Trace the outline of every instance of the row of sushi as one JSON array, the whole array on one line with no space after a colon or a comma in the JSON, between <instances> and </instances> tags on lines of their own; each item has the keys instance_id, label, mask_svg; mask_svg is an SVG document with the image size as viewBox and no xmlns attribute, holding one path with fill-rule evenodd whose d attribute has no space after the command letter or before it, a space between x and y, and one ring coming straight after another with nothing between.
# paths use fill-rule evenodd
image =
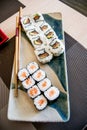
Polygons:
<instances>
[{"instance_id":1,"label":"row of sushi","mask_svg":"<svg viewBox=\"0 0 87 130\"><path fill-rule=\"evenodd\" d=\"M64 49L65 49L63 44L61 40L58 37L55 32L52 28L44 19L43 15L39 13L34 15L33 15L29 17L30 16L26 16L22 17L21 22L23 28L26 33L27 36L31 42L35 50L34 51L36 56L39 61L43 63L50 62L50 60L54 57L52 56L57 56L61 55L64 51Z\"/></svg>"},{"instance_id":2,"label":"row of sushi","mask_svg":"<svg viewBox=\"0 0 87 130\"><path fill-rule=\"evenodd\" d=\"M47 78L47 76L45 72L41 69L40 68L36 62L33 62L29 63L26 67L19 70L18 74L18 78L22 83L23 87L27 90L27 93L30 98L34 99L34 104L38 110L43 110L47 105L49 101L53 101L59 97L60 92L58 88L52 85L52 84L49 78Z\"/></svg>"}]
</instances>

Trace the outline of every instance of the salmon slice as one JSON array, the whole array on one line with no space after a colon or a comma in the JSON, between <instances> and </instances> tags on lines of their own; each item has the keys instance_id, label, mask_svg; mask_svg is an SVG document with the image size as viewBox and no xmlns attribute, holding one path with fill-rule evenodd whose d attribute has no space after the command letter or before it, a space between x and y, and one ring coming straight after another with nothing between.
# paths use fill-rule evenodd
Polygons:
<instances>
[{"instance_id":1,"label":"salmon slice","mask_svg":"<svg viewBox=\"0 0 87 130\"><path fill-rule=\"evenodd\" d=\"M38 102L38 103L40 106L46 101L44 99L40 99Z\"/></svg>"},{"instance_id":2,"label":"salmon slice","mask_svg":"<svg viewBox=\"0 0 87 130\"><path fill-rule=\"evenodd\" d=\"M42 84L42 87L46 87L47 86L47 82L45 80Z\"/></svg>"},{"instance_id":3,"label":"salmon slice","mask_svg":"<svg viewBox=\"0 0 87 130\"><path fill-rule=\"evenodd\" d=\"M54 89L53 91L52 89L49 93L49 96L52 97L55 93Z\"/></svg>"},{"instance_id":4,"label":"salmon slice","mask_svg":"<svg viewBox=\"0 0 87 130\"><path fill-rule=\"evenodd\" d=\"M26 79L26 84L31 84L32 82L30 78Z\"/></svg>"},{"instance_id":5,"label":"salmon slice","mask_svg":"<svg viewBox=\"0 0 87 130\"><path fill-rule=\"evenodd\" d=\"M42 74L43 73L39 72L38 71L37 78L40 78Z\"/></svg>"},{"instance_id":6,"label":"salmon slice","mask_svg":"<svg viewBox=\"0 0 87 130\"><path fill-rule=\"evenodd\" d=\"M21 77L25 78L26 76L27 78L26 72L22 72Z\"/></svg>"},{"instance_id":7,"label":"salmon slice","mask_svg":"<svg viewBox=\"0 0 87 130\"><path fill-rule=\"evenodd\" d=\"M36 88L32 88L29 93L30 93L31 96L33 96L37 94L38 90Z\"/></svg>"},{"instance_id":8,"label":"salmon slice","mask_svg":"<svg viewBox=\"0 0 87 130\"><path fill-rule=\"evenodd\" d=\"M31 68L29 69L33 69L32 70L36 68L37 67L33 65L29 67Z\"/></svg>"}]
</instances>

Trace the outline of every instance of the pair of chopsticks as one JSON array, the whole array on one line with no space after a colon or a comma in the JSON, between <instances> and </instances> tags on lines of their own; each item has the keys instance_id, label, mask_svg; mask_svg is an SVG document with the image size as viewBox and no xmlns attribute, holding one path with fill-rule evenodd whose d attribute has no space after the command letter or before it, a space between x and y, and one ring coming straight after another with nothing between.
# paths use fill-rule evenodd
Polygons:
<instances>
[{"instance_id":1,"label":"pair of chopsticks","mask_svg":"<svg viewBox=\"0 0 87 130\"><path fill-rule=\"evenodd\" d=\"M19 67L20 53L20 49L21 35L21 25L20 21L22 16L22 7L20 7L19 14L19 16L16 16L16 31L15 44L15 59L14 72L15 80L15 84L14 97L18 97L18 75L17 77L19 69L21 67Z\"/></svg>"}]
</instances>

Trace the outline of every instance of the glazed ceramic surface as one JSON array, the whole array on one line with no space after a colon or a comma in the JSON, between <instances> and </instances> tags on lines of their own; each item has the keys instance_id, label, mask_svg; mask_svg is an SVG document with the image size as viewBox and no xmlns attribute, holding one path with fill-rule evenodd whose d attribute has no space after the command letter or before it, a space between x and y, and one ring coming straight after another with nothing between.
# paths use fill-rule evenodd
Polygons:
<instances>
[{"instance_id":1,"label":"glazed ceramic surface","mask_svg":"<svg viewBox=\"0 0 87 130\"><path fill-rule=\"evenodd\" d=\"M15 79L14 73L14 69L15 61L13 64L13 68L11 81L10 90L9 100L8 111L8 119L12 120L23 121L42 122L64 122L68 121L70 116L69 97L68 83L67 74L66 58L66 54L65 52L59 56L58 57L54 57L49 63L45 64L41 64L37 59L34 53L34 50L32 46L25 33L22 30L21 34L22 38L21 36L20 54L20 68L26 67L27 64L34 61L38 63L41 69L42 68L46 73L48 78L51 80L52 84L56 86L60 91L60 96L55 101L48 103L48 105L44 110L40 111L36 110L35 105L34 107L33 101L28 95L26 91L20 83L18 85L18 97L16 98L14 97ZM63 41L63 42L65 46L64 40L64 36L62 24L62 18L61 13L52 13L50 14L45 14L43 15L46 22L51 25L52 29L53 28L57 35L60 40Z\"/></svg>"}]
</instances>

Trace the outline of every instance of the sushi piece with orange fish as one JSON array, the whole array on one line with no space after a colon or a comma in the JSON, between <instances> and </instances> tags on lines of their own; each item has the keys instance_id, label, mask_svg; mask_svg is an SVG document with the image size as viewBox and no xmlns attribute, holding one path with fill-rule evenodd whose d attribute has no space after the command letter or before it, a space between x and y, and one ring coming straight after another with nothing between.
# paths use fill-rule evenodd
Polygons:
<instances>
[{"instance_id":1,"label":"sushi piece with orange fish","mask_svg":"<svg viewBox=\"0 0 87 130\"><path fill-rule=\"evenodd\" d=\"M56 39L54 39L51 41L49 46L51 53L53 53L54 56L58 56L62 54L64 52L65 48L63 42L61 40L54 38Z\"/></svg>"},{"instance_id":2,"label":"sushi piece with orange fish","mask_svg":"<svg viewBox=\"0 0 87 130\"><path fill-rule=\"evenodd\" d=\"M44 47L38 48L34 51L36 56L39 61L40 62L44 64L45 63L50 62L53 57L53 54L50 52L48 47L46 46L42 46Z\"/></svg>"},{"instance_id":3,"label":"sushi piece with orange fish","mask_svg":"<svg viewBox=\"0 0 87 130\"><path fill-rule=\"evenodd\" d=\"M32 86L29 90L28 88L27 94L28 92L29 97L34 98L41 94L41 92L37 86L38 85L36 85Z\"/></svg>"},{"instance_id":4,"label":"sushi piece with orange fish","mask_svg":"<svg viewBox=\"0 0 87 130\"><path fill-rule=\"evenodd\" d=\"M19 70L18 74L18 78L20 81L24 81L27 77L28 79L29 74L30 75L27 69L25 68L23 68Z\"/></svg>"},{"instance_id":5,"label":"sushi piece with orange fish","mask_svg":"<svg viewBox=\"0 0 87 130\"><path fill-rule=\"evenodd\" d=\"M30 75L27 79L22 82L23 87L26 89L28 89L34 85L35 83L34 79L33 79Z\"/></svg>"},{"instance_id":6,"label":"sushi piece with orange fish","mask_svg":"<svg viewBox=\"0 0 87 130\"><path fill-rule=\"evenodd\" d=\"M32 74L39 69L39 67L37 63L36 62L32 62L27 65L27 70L28 70L30 74Z\"/></svg>"},{"instance_id":7,"label":"sushi piece with orange fish","mask_svg":"<svg viewBox=\"0 0 87 130\"><path fill-rule=\"evenodd\" d=\"M29 30L30 27L31 29L32 21L31 17L27 16L25 16L21 18L21 23L23 28L25 32Z\"/></svg>"},{"instance_id":8,"label":"sushi piece with orange fish","mask_svg":"<svg viewBox=\"0 0 87 130\"><path fill-rule=\"evenodd\" d=\"M39 89L43 92L47 90L51 85L51 81L47 78L44 79L38 83L38 85Z\"/></svg>"},{"instance_id":9,"label":"sushi piece with orange fish","mask_svg":"<svg viewBox=\"0 0 87 130\"><path fill-rule=\"evenodd\" d=\"M46 77L46 73L41 69L40 69L36 71L32 76L34 80L38 82L45 78Z\"/></svg>"},{"instance_id":10,"label":"sushi piece with orange fish","mask_svg":"<svg viewBox=\"0 0 87 130\"><path fill-rule=\"evenodd\" d=\"M59 89L57 87L53 86L51 87L46 91L44 93L45 97L50 101L53 101L59 97L60 93Z\"/></svg>"},{"instance_id":11,"label":"sushi piece with orange fish","mask_svg":"<svg viewBox=\"0 0 87 130\"><path fill-rule=\"evenodd\" d=\"M48 103L46 97L45 99L44 95L40 95L34 99L34 104L38 110L42 110L45 109Z\"/></svg>"}]
</instances>

